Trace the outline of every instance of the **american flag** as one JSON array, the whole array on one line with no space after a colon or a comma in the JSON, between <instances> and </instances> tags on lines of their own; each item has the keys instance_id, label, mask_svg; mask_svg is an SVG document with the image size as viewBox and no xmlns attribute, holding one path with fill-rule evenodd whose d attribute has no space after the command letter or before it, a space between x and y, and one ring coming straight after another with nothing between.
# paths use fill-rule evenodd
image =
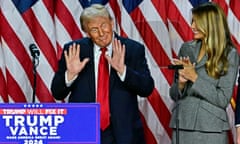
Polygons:
<instances>
[{"instance_id":1,"label":"american flag","mask_svg":"<svg viewBox=\"0 0 240 144\"><path fill-rule=\"evenodd\" d=\"M116 32L125 37L129 37L142 43L146 46L146 50L147 58L151 72L155 82L155 89L151 96L146 99L139 97L139 106L144 124L147 144L171 144L171 130L168 125L171 115L171 109L173 105L173 101L169 98L168 90L173 79L173 72L167 69L167 65L169 65L172 58L176 56L182 43L192 39L192 32L190 27L191 17L191 8L209 0L0 0L0 34L1 38L0 43L0 101L4 103L32 102L32 97L34 81L32 58L29 49L29 45L33 43L39 48L40 52L39 64L37 70L36 102L56 102L51 95L50 86L54 73L57 69L57 62L62 52L63 45L67 42L86 36L80 28L79 17L82 9L93 3L101 3L108 7L116 23L115 28ZM226 13L233 40L240 53L240 0L212 0L221 6ZM234 114L236 91L235 89L231 103L227 109L232 130L229 133L231 143L233 143L235 135L234 122Z\"/></svg>"}]
</instances>

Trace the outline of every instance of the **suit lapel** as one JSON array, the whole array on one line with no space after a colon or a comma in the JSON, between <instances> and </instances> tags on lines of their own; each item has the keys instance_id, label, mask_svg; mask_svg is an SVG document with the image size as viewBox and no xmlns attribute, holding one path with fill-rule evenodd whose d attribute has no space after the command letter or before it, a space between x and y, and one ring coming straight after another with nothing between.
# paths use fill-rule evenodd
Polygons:
<instances>
[{"instance_id":1,"label":"suit lapel","mask_svg":"<svg viewBox=\"0 0 240 144\"><path fill-rule=\"evenodd\" d=\"M196 68L198 68L204 66L207 60L207 56L205 54L203 57L199 62L197 62L198 56L200 52L201 44L201 42L197 42L195 48L197 52L198 53L194 53L197 54L195 56L196 64Z\"/></svg>"},{"instance_id":2,"label":"suit lapel","mask_svg":"<svg viewBox=\"0 0 240 144\"><path fill-rule=\"evenodd\" d=\"M89 70L90 68L89 73L90 73L89 76L89 87L91 94L94 98L95 101L96 99L96 93L95 84L96 86L95 81L95 77L94 62L94 50L93 46L94 46L92 41L89 38L88 45L85 49L87 49L88 52L87 53L90 60L88 63L89 65Z\"/></svg>"},{"instance_id":3,"label":"suit lapel","mask_svg":"<svg viewBox=\"0 0 240 144\"><path fill-rule=\"evenodd\" d=\"M196 41L193 42L188 44L187 47L190 47L186 49L184 57L185 56L189 56L189 57L191 61L191 62L196 64L196 68L200 67L204 65L205 65L205 63L207 59L207 58L205 55L200 62L197 62L198 57L200 50L201 46L201 42L199 40L198 42Z\"/></svg>"}]
</instances>

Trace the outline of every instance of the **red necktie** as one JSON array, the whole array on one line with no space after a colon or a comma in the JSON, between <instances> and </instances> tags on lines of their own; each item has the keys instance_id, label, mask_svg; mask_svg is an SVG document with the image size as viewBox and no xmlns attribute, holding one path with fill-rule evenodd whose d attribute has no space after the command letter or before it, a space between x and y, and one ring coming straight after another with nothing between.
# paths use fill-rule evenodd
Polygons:
<instances>
[{"instance_id":1,"label":"red necktie","mask_svg":"<svg viewBox=\"0 0 240 144\"><path fill-rule=\"evenodd\" d=\"M107 60L105 57L105 53L107 49L108 48L101 48L102 53L101 54L99 62L98 71L98 77L97 94L97 100L100 104L100 125L102 130L104 130L108 127L110 123L110 119L109 100L109 69Z\"/></svg>"}]
</instances>

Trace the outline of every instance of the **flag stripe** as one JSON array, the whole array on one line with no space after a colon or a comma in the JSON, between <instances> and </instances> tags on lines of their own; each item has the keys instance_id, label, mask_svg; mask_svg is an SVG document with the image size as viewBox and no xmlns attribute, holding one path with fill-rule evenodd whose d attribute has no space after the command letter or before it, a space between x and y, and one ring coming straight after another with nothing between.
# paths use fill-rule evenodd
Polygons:
<instances>
[{"instance_id":1,"label":"flag stripe","mask_svg":"<svg viewBox=\"0 0 240 144\"><path fill-rule=\"evenodd\" d=\"M240 1L238 0L231 0L230 3L230 7L233 12L235 16L235 18L236 16L239 21L240 19L240 11L239 7L240 5Z\"/></svg>"}]
</instances>

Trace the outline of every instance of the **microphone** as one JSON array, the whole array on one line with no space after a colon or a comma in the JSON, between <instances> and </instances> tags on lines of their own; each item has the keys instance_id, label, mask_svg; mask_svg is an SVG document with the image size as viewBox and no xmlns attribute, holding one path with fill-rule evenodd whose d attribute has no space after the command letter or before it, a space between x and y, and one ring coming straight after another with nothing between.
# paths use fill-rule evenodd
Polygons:
<instances>
[{"instance_id":1,"label":"microphone","mask_svg":"<svg viewBox=\"0 0 240 144\"><path fill-rule=\"evenodd\" d=\"M30 53L31 51L31 56L34 58L38 58L40 54L40 52L36 45L34 44L30 44L29 47Z\"/></svg>"},{"instance_id":2,"label":"microphone","mask_svg":"<svg viewBox=\"0 0 240 144\"><path fill-rule=\"evenodd\" d=\"M178 70L179 69L183 69L185 67L182 65L168 65L168 69Z\"/></svg>"},{"instance_id":3,"label":"microphone","mask_svg":"<svg viewBox=\"0 0 240 144\"><path fill-rule=\"evenodd\" d=\"M33 81L33 91L32 98L32 102L35 103L35 99L36 87L37 70L36 69L39 63L39 58L40 52L36 45L34 44L30 44L29 47L30 52L32 57L33 69L34 80Z\"/></svg>"}]
</instances>

